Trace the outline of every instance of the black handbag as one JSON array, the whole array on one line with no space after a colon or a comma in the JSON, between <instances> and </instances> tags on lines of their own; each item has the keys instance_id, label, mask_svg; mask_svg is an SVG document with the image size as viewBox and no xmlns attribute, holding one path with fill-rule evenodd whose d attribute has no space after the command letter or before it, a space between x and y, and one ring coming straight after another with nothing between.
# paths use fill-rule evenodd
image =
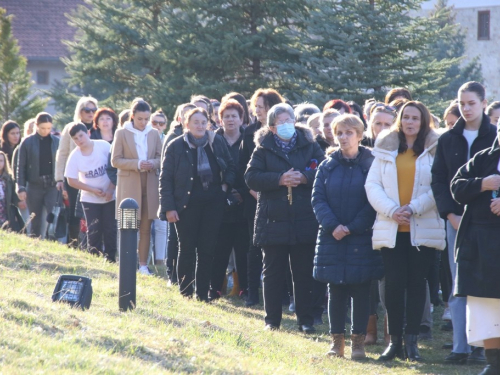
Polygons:
<instances>
[{"instance_id":1,"label":"black handbag","mask_svg":"<svg viewBox=\"0 0 500 375\"><path fill-rule=\"evenodd\" d=\"M47 215L47 221L49 225L47 230L48 238L52 240L56 240L59 238L66 237L67 233L67 211L63 201L61 192L58 191L56 202L52 210L52 212Z\"/></svg>"},{"instance_id":2,"label":"black handbag","mask_svg":"<svg viewBox=\"0 0 500 375\"><path fill-rule=\"evenodd\" d=\"M26 231L26 225L22 216L17 206L11 204L10 208L9 206L10 214L9 216L11 220L8 225L9 228L13 231L19 233L25 233Z\"/></svg>"}]
</instances>

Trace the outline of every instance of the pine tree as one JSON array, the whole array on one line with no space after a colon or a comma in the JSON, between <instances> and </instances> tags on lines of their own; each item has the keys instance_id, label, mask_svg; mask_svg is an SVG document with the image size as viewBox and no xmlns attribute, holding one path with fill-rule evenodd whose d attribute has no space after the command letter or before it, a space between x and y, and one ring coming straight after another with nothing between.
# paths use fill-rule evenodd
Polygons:
<instances>
[{"instance_id":1,"label":"pine tree","mask_svg":"<svg viewBox=\"0 0 500 375\"><path fill-rule=\"evenodd\" d=\"M12 34L11 22L12 16L7 16L5 10L0 7L0 120L2 123L7 120L11 119L21 124L43 110L47 104L47 100L40 97L31 91L32 84L31 79L31 74L26 70L27 62L26 58L20 55L17 41Z\"/></svg>"},{"instance_id":2,"label":"pine tree","mask_svg":"<svg viewBox=\"0 0 500 375\"><path fill-rule=\"evenodd\" d=\"M301 98L308 98L320 105L335 97L347 100L354 100L362 104L366 98L373 97L383 99L387 90L393 87L408 87L416 97L432 107L440 91L448 82L445 73L449 66L457 60L443 59L439 60L426 48L440 37L436 20L416 15L422 1L402 0L308 0L312 10L305 32L298 38L304 42L296 47L295 52L300 55L300 64L285 64L282 69L291 73L285 76L292 81L293 87L291 94Z\"/></svg>"}]
</instances>

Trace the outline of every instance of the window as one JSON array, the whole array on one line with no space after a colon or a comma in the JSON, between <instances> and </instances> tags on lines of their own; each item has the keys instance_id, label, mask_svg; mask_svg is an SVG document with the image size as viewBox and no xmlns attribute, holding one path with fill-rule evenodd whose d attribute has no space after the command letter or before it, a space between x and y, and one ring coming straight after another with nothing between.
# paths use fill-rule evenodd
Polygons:
<instances>
[{"instance_id":1,"label":"window","mask_svg":"<svg viewBox=\"0 0 500 375\"><path fill-rule=\"evenodd\" d=\"M49 83L49 72L47 71L37 71L37 81L36 79L37 84L42 85L48 85Z\"/></svg>"},{"instance_id":2,"label":"window","mask_svg":"<svg viewBox=\"0 0 500 375\"><path fill-rule=\"evenodd\" d=\"M478 40L490 40L490 11L479 11L478 14Z\"/></svg>"}]
</instances>

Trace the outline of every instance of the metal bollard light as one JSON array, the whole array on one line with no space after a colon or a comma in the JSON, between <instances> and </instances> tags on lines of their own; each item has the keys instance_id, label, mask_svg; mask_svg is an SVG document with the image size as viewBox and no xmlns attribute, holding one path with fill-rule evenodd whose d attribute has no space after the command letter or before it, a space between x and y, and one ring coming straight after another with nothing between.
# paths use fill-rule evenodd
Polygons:
<instances>
[{"instance_id":1,"label":"metal bollard light","mask_svg":"<svg viewBox=\"0 0 500 375\"><path fill-rule=\"evenodd\" d=\"M126 198L120 203L118 219L119 235L119 241L118 245L119 249L119 307L120 311L126 311L136 308L136 286L137 246L138 230L139 226L138 213L139 206L135 200L130 198Z\"/></svg>"}]
</instances>

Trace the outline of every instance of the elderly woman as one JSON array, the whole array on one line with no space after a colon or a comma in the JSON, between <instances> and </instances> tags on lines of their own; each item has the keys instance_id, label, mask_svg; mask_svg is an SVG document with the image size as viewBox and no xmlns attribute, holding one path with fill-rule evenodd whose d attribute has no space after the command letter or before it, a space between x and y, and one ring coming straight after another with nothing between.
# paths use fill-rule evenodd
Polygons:
<instances>
[{"instance_id":1,"label":"elderly woman","mask_svg":"<svg viewBox=\"0 0 500 375\"><path fill-rule=\"evenodd\" d=\"M75 123L84 123L91 134L94 132L93 123L93 119L98 107L98 103L96 99L90 96L86 96L79 99L75 108L75 112L73 118L73 122L68 123L64 128L61 134L60 143L59 147L57 151L55 167L55 179L57 183L56 188L62 192L64 197L68 199L70 204L68 215L68 236L67 243L75 247L77 246L80 229L80 219L76 214L78 195L78 190L70 186L64 176L65 167L70 154L77 146L70 136L69 131Z\"/></svg>"},{"instance_id":2,"label":"elderly woman","mask_svg":"<svg viewBox=\"0 0 500 375\"><path fill-rule=\"evenodd\" d=\"M111 153L111 165L118 169L116 194L117 208L116 213L118 218L118 210L120 202L126 198L134 198L139 205L140 225L139 232L140 236L138 248L139 260L139 273L146 275L152 274L147 266L149 250L151 226L153 220L157 218L157 212L159 204L158 193L159 170L160 166L161 143L159 134L151 125L149 121L151 113L151 109L148 103L142 100L133 100L130 111L130 121L125 122L124 126L116 131Z\"/></svg>"},{"instance_id":3,"label":"elderly woman","mask_svg":"<svg viewBox=\"0 0 500 375\"><path fill-rule=\"evenodd\" d=\"M340 148L332 153L320 166L314 184L312 199L313 208L320 226L317 243L314 265L314 277L319 281L329 283L329 306L328 310L332 340L332 347L328 354L344 357L345 335L345 320L348 298L352 298L351 359L365 359L364 340L369 314L369 297L371 281L383 277L383 263L379 253L373 251L371 244L372 227L375 220L375 212L369 203L364 188L365 180L373 159L370 150L359 145L363 136L364 126L357 116L346 114L335 118L332 128Z\"/></svg>"},{"instance_id":4,"label":"elderly woman","mask_svg":"<svg viewBox=\"0 0 500 375\"><path fill-rule=\"evenodd\" d=\"M210 115L202 108L194 108L186 114L184 135L176 138L168 144L162 163L160 182L160 218L175 224L179 240L179 252L177 262L177 275L181 294L188 297L192 296L194 290L193 283L195 282L197 299L208 303L209 286L216 243L223 216L227 193L235 183L236 169L225 142L221 136L207 130Z\"/></svg>"},{"instance_id":5,"label":"elderly woman","mask_svg":"<svg viewBox=\"0 0 500 375\"><path fill-rule=\"evenodd\" d=\"M481 375L500 374L500 274L499 270L500 258L498 235L500 228L500 147L498 137L492 146L477 153L465 166L461 167L451 182L451 188L453 196L459 203L465 205L464 213L459 226L455 244L457 265L456 287L455 292L456 296L466 297L467 311L466 328L468 344L476 346L484 347L487 364Z\"/></svg>"},{"instance_id":6,"label":"elderly woman","mask_svg":"<svg viewBox=\"0 0 500 375\"><path fill-rule=\"evenodd\" d=\"M111 144L113 141L116 130L118 126L118 117L114 111L110 108L101 108L96 111L93 121L93 131L90 138L96 140L104 140Z\"/></svg>"},{"instance_id":7,"label":"elderly woman","mask_svg":"<svg viewBox=\"0 0 500 375\"><path fill-rule=\"evenodd\" d=\"M385 361L404 356L403 349L403 330L407 357L412 361L420 360L417 342L426 296L426 276L435 257L435 249L443 250L446 244L445 239L444 221L440 219L431 188L431 168L439 136L430 126L431 120L430 113L422 103L410 100L403 107L397 118L394 130L382 132L377 138L373 152L375 159L369 172L365 186L369 202L378 213L373 229L373 237L372 241L374 249L381 249L385 270L385 302L388 316L390 344L379 360ZM404 328L404 319L406 315L406 328Z\"/></svg>"},{"instance_id":8,"label":"elderly woman","mask_svg":"<svg viewBox=\"0 0 500 375\"><path fill-rule=\"evenodd\" d=\"M298 326L300 331L307 333L314 332L312 311L312 288L313 282L312 273L315 242L318 226L311 204L311 193L317 166L324 158L324 154L308 128L294 125L294 111L288 104L282 103L271 107L267 115L267 127L260 129L255 135L256 146L245 174L245 180L249 188L258 193L253 243L263 249L263 273L264 303L266 314L265 321L267 330L279 329L282 316L282 295L286 280L286 270L290 263L292 276Z\"/></svg>"}]
</instances>

